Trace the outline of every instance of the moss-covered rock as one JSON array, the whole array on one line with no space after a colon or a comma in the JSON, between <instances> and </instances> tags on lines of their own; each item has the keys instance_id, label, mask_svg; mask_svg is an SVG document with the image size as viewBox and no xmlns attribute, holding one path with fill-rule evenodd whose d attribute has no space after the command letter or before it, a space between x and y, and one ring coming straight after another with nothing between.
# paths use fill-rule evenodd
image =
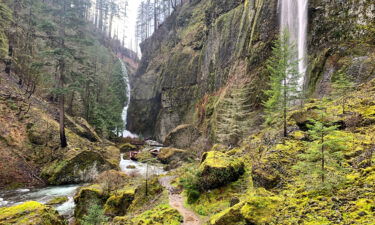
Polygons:
<instances>
[{"instance_id":1,"label":"moss-covered rock","mask_svg":"<svg viewBox=\"0 0 375 225\"><path fill-rule=\"evenodd\" d=\"M165 224L172 225L178 225L182 223L183 222L183 218L176 209L171 208L169 205L163 204L162 204L137 216L133 218L125 217L115 217L114 220L114 224L119 225L131 225L167 225Z\"/></svg>"},{"instance_id":2,"label":"moss-covered rock","mask_svg":"<svg viewBox=\"0 0 375 225\"><path fill-rule=\"evenodd\" d=\"M210 224L215 225L238 224L250 224L259 225L268 224L273 221L273 217L281 198L270 196L254 195L249 197L245 200L213 216L210 221Z\"/></svg>"},{"instance_id":3,"label":"moss-covered rock","mask_svg":"<svg viewBox=\"0 0 375 225\"><path fill-rule=\"evenodd\" d=\"M137 146L133 145L129 143L123 143L125 144L121 144L119 147L119 148L121 152L121 153L125 153L130 151L134 151L137 150Z\"/></svg>"},{"instance_id":4,"label":"moss-covered rock","mask_svg":"<svg viewBox=\"0 0 375 225\"><path fill-rule=\"evenodd\" d=\"M69 200L68 197L64 196L60 197L58 197L54 198L46 203L46 205L52 205L50 206L57 205L67 202Z\"/></svg>"},{"instance_id":5,"label":"moss-covered rock","mask_svg":"<svg viewBox=\"0 0 375 225\"><path fill-rule=\"evenodd\" d=\"M83 216L87 214L88 210L92 205L96 204L100 205L104 205L107 199L108 199L108 195L103 191L100 185L96 184L93 185L84 187L83 187L78 191L74 197L74 201L76 205L74 213L75 218L79 219L83 218Z\"/></svg>"},{"instance_id":6,"label":"moss-covered rock","mask_svg":"<svg viewBox=\"0 0 375 225\"><path fill-rule=\"evenodd\" d=\"M224 153L213 151L211 151L204 154L201 163L199 167L198 178L201 187L206 190L216 188L237 180L244 172L244 164L240 159L233 157L228 156Z\"/></svg>"},{"instance_id":7,"label":"moss-covered rock","mask_svg":"<svg viewBox=\"0 0 375 225\"><path fill-rule=\"evenodd\" d=\"M126 214L127 210L131 204L134 199L135 191L135 189L127 189L123 190L115 191L107 200L104 206L105 214L112 216L121 216Z\"/></svg>"},{"instance_id":8,"label":"moss-covered rock","mask_svg":"<svg viewBox=\"0 0 375 225\"><path fill-rule=\"evenodd\" d=\"M192 158L192 156L188 151L180 149L172 148L162 148L157 156L157 157L161 163L168 164L172 162L172 161L176 161L180 162L188 160Z\"/></svg>"},{"instance_id":9,"label":"moss-covered rock","mask_svg":"<svg viewBox=\"0 0 375 225\"><path fill-rule=\"evenodd\" d=\"M55 161L48 166L43 169L42 173L42 177L47 180L49 184L57 185L62 184L71 184L78 183L91 182L97 175L103 171L112 169L116 169L118 166L111 163L100 153L95 151L82 151L73 157L69 159L60 159Z\"/></svg>"},{"instance_id":10,"label":"moss-covered rock","mask_svg":"<svg viewBox=\"0 0 375 225\"><path fill-rule=\"evenodd\" d=\"M4 208L0 208L0 223L5 225L9 224L26 225L65 225L66 221L53 209L38 202L30 201L31 202L26 202L20 205Z\"/></svg>"}]
</instances>

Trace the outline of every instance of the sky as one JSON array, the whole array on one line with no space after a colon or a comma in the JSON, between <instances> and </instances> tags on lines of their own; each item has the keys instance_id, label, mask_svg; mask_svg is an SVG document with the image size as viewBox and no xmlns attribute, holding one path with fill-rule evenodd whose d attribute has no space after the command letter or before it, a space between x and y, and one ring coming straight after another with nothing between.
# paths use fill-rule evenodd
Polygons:
<instances>
[{"instance_id":1,"label":"sky","mask_svg":"<svg viewBox=\"0 0 375 225\"><path fill-rule=\"evenodd\" d=\"M135 31L136 25L137 11L139 4L143 1L141 0L129 0L128 12L127 25L128 30L127 35L127 45L126 47L135 51L135 45L136 47L135 40Z\"/></svg>"}]
</instances>

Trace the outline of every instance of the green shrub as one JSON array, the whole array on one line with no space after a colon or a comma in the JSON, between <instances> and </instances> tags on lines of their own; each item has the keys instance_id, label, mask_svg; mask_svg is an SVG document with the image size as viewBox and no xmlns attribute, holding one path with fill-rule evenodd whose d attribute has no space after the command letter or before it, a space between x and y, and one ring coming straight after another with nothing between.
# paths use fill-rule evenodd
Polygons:
<instances>
[{"instance_id":1,"label":"green shrub","mask_svg":"<svg viewBox=\"0 0 375 225\"><path fill-rule=\"evenodd\" d=\"M186 191L188 204L191 204L195 202L200 197L201 191L201 186L199 185L198 178L198 173L197 169L192 168L188 168L185 172L183 177L180 180L180 185L182 185Z\"/></svg>"},{"instance_id":2,"label":"green shrub","mask_svg":"<svg viewBox=\"0 0 375 225\"><path fill-rule=\"evenodd\" d=\"M105 224L108 220L109 218L104 215L104 209L98 204L94 202L95 203L90 204L90 207L88 211L87 215L85 215L81 221L81 224L84 225L101 225Z\"/></svg>"}]
</instances>

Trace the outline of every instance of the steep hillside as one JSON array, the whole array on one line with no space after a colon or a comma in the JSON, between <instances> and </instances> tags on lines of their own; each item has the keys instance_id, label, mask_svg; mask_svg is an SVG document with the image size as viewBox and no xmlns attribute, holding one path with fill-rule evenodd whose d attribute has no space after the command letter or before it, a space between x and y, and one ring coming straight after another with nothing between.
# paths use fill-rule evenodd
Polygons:
<instances>
[{"instance_id":1,"label":"steep hillside","mask_svg":"<svg viewBox=\"0 0 375 225\"><path fill-rule=\"evenodd\" d=\"M46 1L0 1L0 7L1 35L0 90L0 187L11 188L52 184L71 184L91 181L100 172L111 169L118 169L120 151L114 144L106 140L124 129L121 115L126 101L126 86L120 60L125 62L131 74L137 67L138 59L135 53L123 47L119 41L110 39L101 33L83 16L85 12L80 8L74 7L66 8L66 2ZM62 149L59 137L61 130L61 110L58 106L62 101L65 113L63 117L67 137L68 147ZM55 15L67 11L65 15L59 17ZM67 32L62 37L62 31Z\"/></svg>"},{"instance_id":2,"label":"steep hillside","mask_svg":"<svg viewBox=\"0 0 375 225\"><path fill-rule=\"evenodd\" d=\"M187 3L164 22L152 37L141 44L143 57L138 71L133 78L133 93L130 107L128 122L131 130L164 141L168 133L181 124L194 124L200 127L209 140L216 142L221 133L218 126L225 98L229 96L232 90L244 85L248 93L247 99L250 105L250 112L255 112L259 109L263 99L263 90L267 88L268 74L265 67L265 63L271 52L272 42L279 32L278 19L278 1L274 0L266 2L262 0L250 1L216 1L204 0ZM309 1L309 36L308 40L309 60L309 67L305 85L309 96L321 96L329 91L330 81L338 71L345 71L358 83L366 82L374 77L374 2L367 0L342 2Z\"/></svg>"}]
</instances>

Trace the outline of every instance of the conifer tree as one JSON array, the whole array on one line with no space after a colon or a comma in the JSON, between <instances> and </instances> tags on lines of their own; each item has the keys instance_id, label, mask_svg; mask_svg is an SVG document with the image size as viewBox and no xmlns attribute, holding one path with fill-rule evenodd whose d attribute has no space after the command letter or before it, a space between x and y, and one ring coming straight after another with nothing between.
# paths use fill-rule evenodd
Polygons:
<instances>
[{"instance_id":1,"label":"conifer tree","mask_svg":"<svg viewBox=\"0 0 375 225\"><path fill-rule=\"evenodd\" d=\"M354 82L351 82L348 78L345 73L341 72L337 74L337 76L332 85L333 90L332 95L340 99L342 109L342 113L345 114L346 104L348 97L350 93L354 88Z\"/></svg>"},{"instance_id":2,"label":"conifer tree","mask_svg":"<svg viewBox=\"0 0 375 225\"><path fill-rule=\"evenodd\" d=\"M0 27L3 28L7 27L8 26L10 22L12 17L10 9L0 0ZM8 46L6 36L4 32L4 29L0 29L0 56L1 58L6 54Z\"/></svg>"},{"instance_id":3,"label":"conifer tree","mask_svg":"<svg viewBox=\"0 0 375 225\"><path fill-rule=\"evenodd\" d=\"M311 142L308 143L308 149L303 153L298 156L300 160L294 167L308 184L311 187L315 189L330 190L336 185L340 184L343 179L343 175L345 170L342 164L344 162L342 151L346 149L345 143L346 139L344 137L340 136L337 130L338 126L329 124L318 120L310 120L312 125L308 125L309 131L308 131ZM323 120L327 115L323 112L321 112L321 120Z\"/></svg>"},{"instance_id":4,"label":"conifer tree","mask_svg":"<svg viewBox=\"0 0 375 225\"><path fill-rule=\"evenodd\" d=\"M230 145L237 145L239 141L243 136L248 128L248 122L249 110L247 104L247 91L246 87L240 87L232 90L232 91L229 95L225 97L219 107L217 115L218 121L216 130L218 141Z\"/></svg>"},{"instance_id":5,"label":"conifer tree","mask_svg":"<svg viewBox=\"0 0 375 225\"><path fill-rule=\"evenodd\" d=\"M263 103L265 110L265 120L268 125L278 122L279 118L278 114L282 114L283 130L284 137L287 137L287 113L289 108L299 97L300 88L298 82L300 79L300 75L297 70L298 66L298 61L295 57L295 45L290 44L288 32L284 32L274 44L272 55L267 62L267 68L270 75L270 84L269 82L270 89L265 91L265 95L267 96L267 100Z\"/></svg>"}]
</instances>

